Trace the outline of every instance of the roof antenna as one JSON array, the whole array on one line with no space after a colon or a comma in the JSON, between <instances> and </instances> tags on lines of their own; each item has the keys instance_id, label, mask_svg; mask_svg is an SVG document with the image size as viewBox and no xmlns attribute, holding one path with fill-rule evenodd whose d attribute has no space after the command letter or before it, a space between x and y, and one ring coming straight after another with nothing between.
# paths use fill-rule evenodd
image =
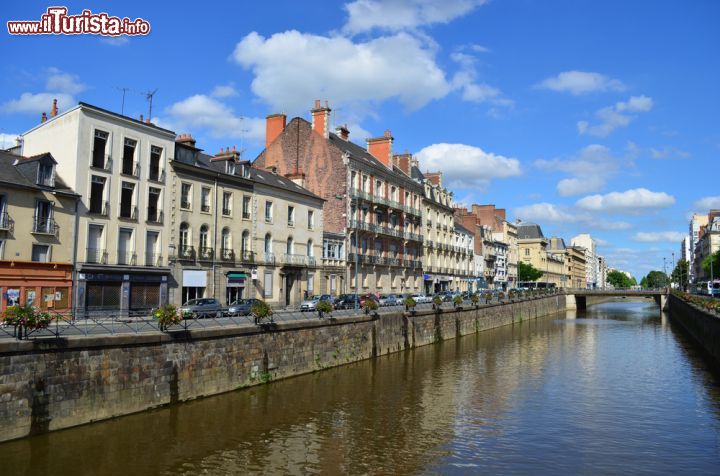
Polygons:
<instances>
[{"instance_id":1,"label":"roof antenna","mask_svg":"<svg viewBox=\"0 0 720 476\"><path fill-rule=\"evenodd\" d=\"M124 108L126 92L130 90L130 88L124 87L116 87L117 90L122 91L121 113L121 115L124 115Z\"/></svg>"},{"instance_id":2,"label":"roof antenna","mask_svg":"<svg viewBox=\"0 0 720 476\"><path fill-rule=\"evenodd\" d=\"M146 92L145 94L147 99L149 103L149 111L147 121L150 122L152 118L152 110L153 96L155 95L159 88L154 89L156 90Z\"/></svg>"},{"instance_id":3,"label":"roof antenna","mask_svg":"<svg viewBox=\"0 0 720 476\"><path fill-rule=\"evenodd\" d=\"M240 137L239 157L243 157L242 156L245 150L243 146L244 146L244 134L250 131L246 128L241 127L245 124L244 123L245 117L241 116L240 117L241 124L240 135L239 139Z\"/></svg>"}]
</instances>

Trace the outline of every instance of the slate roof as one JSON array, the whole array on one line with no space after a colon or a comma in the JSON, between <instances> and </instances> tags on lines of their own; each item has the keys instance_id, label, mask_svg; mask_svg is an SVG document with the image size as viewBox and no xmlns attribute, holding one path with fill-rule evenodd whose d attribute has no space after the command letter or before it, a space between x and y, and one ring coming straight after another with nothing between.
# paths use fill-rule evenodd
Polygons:
<instances>
[{"instance_id":1,"label":"slate roof","mask_svg":"<svg viewBox=\"0 0 720 476\"><path fill-rule=\"evenodd\" d=\"M417 166L412 166L411 169L411 178L412 178L421 182L425 179L424 173L423 175L421 171Z\"/></svg>"},{"instance_id":2,"label":"slate roof","mask_svg":"<svg viewBox=\"0 0 720 476\"><path fill-rule=\"evenodd\" d=\"M456 229L461 232L469 235L473 235L473 232L472 232L460 224L456 222L454 225L455 229Z\"/></svg>"},{"instance_id":3,"label":"slate roof","mask_svg":"<svg viewBox=\"0 0 720 476\"><path fill-rule=\"evenodd\" d=\"M550 249L553 250L564 250L567 248L566 243L565 243L563 238L559 237L554 237L550 238Z\"/></svg>"},{"instance_id":4,"label":"slate roof","mask_svg":"<svg viewBox=\"0 0 720 476\"><path fill-rule=\"evenodd\" d=\"M56 170L54 187L41 186L35 183L37 175L37 163L43 160L50 160L56 163L51 154L47 153L37 155L30 158L26 158L8 152L0 149L0 182L37 190L53 190L66 194L80 196L67 186L59 176Z\"/></svg>"},{"instance_id":5,"label":"slate roof","mask_svg":"<svg viewBox=\"0 0 720 476\"><path fill-rule=\"evenodd\" d=\"M518 239L534 239L545 238L539 225L530 223L523 223L518 225L517 230L517 235Z\"/></svg>"}]
</instances>

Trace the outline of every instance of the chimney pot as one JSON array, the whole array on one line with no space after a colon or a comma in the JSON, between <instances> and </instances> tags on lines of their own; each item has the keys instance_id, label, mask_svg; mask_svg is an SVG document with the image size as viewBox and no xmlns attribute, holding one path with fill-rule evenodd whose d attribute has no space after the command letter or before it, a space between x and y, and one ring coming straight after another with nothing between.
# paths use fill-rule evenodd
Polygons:
<instances>
[{"instance_id":1,"label":"chimney pot","mask_svg":"<svg viewBox=\"0 0 720 476\"><path fill-rule=\"evenodd\" d=\"M47 116L46 112L42 112L41 119L41 123L43 123L47 121Z\"/></svg>"},{"instance_id":2,"label":"chimney pot","mask_svg":"<svg viewBox=\"0 0 720 476\"><path fill-rule=\"evenodd\" d=\"M53 117L57 116L58 112L57 103L57 99L53 99L53 105L51 111L51 117Z\"/></svg>"},{"instance_id":3,"label":"chimney pot","mask_svg":"<svg viewBox=\"0 0 720 476\"><path fill-rule=\"evenodd\" d=\"M329 117L331 110L326 100L326 106L322 108L320 100L315 100L315 108L311 111L312 115L312 130L319 133L325 138L329 138Z\"/></svg>"},{"instance_id":4,"label":"chimney pot","mask_svg":"<svg viewBox=\"0 0 720 476\"><path fill-rule=\"evenodd\" d=\"M144 122L144 119L142 114L140 114L139 118L140 122Z\"/></svg>"},{"instance_id":5,"label":"chimney pot","mask_svg":"<svg viewBox=\"0 0 720 476\"><path fill-rule=\"evenodd\" d=\"M232 150L234 152L236 152L236 147L234 144Z\"/></svg>"},{"instance_id":6,"label":"chimney pot","mask_svg":"<svg viewBox=\"0 0 720 476\"><path fill-rule=\"evenodd\" d=\"M286 126L286 120L287 118L285 114L274 114L266 116L266 148L278 138L284 130Z\"/></svg>"},{"instance_id":7,"label":"chimney pot","mask_svg":"<svg viewBox=\"0 0 720 476\"><path fill-rule=\"evenodd\" d=\"M321 103L320 99L316 99L318 100L315 100L315 108L318 109L321 107Z\"/></svg>"}]
</instances>

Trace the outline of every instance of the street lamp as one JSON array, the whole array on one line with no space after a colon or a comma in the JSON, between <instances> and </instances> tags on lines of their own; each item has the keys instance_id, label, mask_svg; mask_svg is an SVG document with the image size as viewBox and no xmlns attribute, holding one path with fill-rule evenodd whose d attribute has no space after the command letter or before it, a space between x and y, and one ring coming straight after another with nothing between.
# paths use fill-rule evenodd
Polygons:
<instances>
[{"instance_id":1,"label":"street lamp","mask_svg":"<svg viewBox=\"0 0 720 476\"><path fill-rule=\"evenodd\" d=\"M665 276L665 285L667 285L667 276L666 261L666 257L663 257L663 272Z\"/></svg>"},{"instance_id":2,"label":"street lamp","mask_svg":"<svg viewBox=\"0 0 720 476\"><path fill-rule=\"evenodd\" d=\"M672 269L671 274L674 273L675 269L675 263L674 252L672 252ZM672 286L672 279L671 281L671 288Z\"/></svg>"}]
</instances>

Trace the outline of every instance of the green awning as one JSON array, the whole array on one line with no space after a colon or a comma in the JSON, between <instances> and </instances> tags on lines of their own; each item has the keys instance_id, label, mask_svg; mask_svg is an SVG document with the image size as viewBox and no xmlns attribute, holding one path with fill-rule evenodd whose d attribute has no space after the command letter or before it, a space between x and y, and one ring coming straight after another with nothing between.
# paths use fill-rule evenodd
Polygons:
<instances>
[{"instance_id":1,"label":"green awning","mask_svg":"<svg viewBox=\"0 0 720 476\"><path fill-rule=\"evenodd\" d=\"M226 274L226 276L231 279L245 279L247 278L247 274L246 273L236 272L231 272Z\"/></svg>"}]
</instances>

